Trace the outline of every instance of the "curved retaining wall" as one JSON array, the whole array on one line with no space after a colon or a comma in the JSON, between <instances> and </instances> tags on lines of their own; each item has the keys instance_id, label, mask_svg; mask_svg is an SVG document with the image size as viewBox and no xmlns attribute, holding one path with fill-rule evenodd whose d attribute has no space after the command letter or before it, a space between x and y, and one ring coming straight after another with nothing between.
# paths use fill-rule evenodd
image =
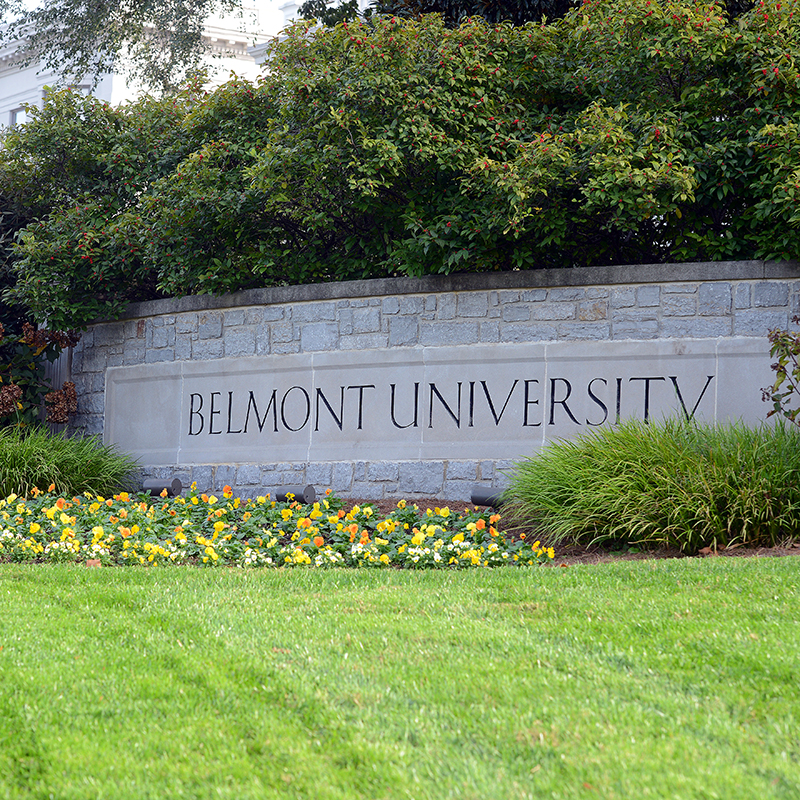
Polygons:
<instances>
[{"instance_id":1,"label":"curved retaining wall","mask_svg":"<svg viewBox=\"0 0 800 800\"><path fill-rule=\"evenodd\" d=\"M723 262L539 271L378 280L253 290L221 297L197 296L135 304L120 321L92 324L71 356L72 377L79 392L79 411L73 427L102 435L140 458L145 476L196 481L200 490L219 490L228 483L241 495L260 494L288 484L312 483L351 497L428 496L467 501L473 485L504 487L512 463L556 438L572 436L627 417L652 418L670 413L703 420L741 418L754 423L766 415L759 388L770 383L768 329L791 327L791 316L800 313L800 263Z\"/></svg>"}]
</instances>

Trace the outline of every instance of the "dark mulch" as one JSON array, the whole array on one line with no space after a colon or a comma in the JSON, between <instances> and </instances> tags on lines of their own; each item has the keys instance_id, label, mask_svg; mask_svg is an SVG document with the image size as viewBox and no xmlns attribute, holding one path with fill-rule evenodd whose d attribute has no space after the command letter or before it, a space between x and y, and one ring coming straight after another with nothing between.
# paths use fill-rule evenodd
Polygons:
<instances>
[{"instance_id":1,"label":"dark mulch","mask_svg":"<svg viewBox=\"0 0 800 800\"><path fill-rule=\"evenodd\" d=\"M677 549L663 548L651 550L640 550L633 548L621 550L614 550L596 546L565 545L556 548L556 553L553 563L557 565L566 566L581 564L596 564L624 560L634 560L680 558L690 557ZM769 557L800 556L800 542L793 542L784 546L751 548L738 546L712 551L707 549L692 557ZM471 507L471 503L461 500L425 498L407 498L408 505L415 504L422 510L446 507L455 512L460 512ZM382 515L387 515L396 509L399 498L394 499L372 500L353 498L345 498L346 506L370 504Z\"/></svg>"}]
</instances>

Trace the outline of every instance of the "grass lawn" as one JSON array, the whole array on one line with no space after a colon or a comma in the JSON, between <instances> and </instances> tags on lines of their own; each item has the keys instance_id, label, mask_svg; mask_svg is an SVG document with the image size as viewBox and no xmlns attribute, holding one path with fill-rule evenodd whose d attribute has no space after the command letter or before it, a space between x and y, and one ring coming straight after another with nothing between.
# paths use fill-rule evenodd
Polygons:
<instances>
[{"instance_id":1,"label":"grass lawn","mask_svg":"<svg viewBox=\"0 0 800 800\"><path fill-rule=\"evenodd\" d=\"M429 572L307 569L263 571L0 565L0 798L434 798L800 798L800 557L774 559L721 559L626 562L600 566Z\"/></svg>"}]
</instances>

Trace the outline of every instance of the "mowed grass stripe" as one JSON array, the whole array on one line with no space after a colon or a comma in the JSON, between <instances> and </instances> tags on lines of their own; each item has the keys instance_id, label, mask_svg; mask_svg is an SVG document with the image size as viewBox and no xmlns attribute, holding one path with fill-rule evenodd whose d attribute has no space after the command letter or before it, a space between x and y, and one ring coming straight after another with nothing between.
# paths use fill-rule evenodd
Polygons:
<instances>
[{"instance_id":1,"label":"mowed grass stripe","mask_svg":"<svg viewBox=\"0 0 800 800\"><path fill-rule=\"evenodd\" d=\"M330 570L285 571L86 569L67 566L1 566L0 585L0 797L290 797L329 798L662 797L800 797L800 558L649 561L586 567L477 571L473 573Z\"/></svg>"}]
</instances>

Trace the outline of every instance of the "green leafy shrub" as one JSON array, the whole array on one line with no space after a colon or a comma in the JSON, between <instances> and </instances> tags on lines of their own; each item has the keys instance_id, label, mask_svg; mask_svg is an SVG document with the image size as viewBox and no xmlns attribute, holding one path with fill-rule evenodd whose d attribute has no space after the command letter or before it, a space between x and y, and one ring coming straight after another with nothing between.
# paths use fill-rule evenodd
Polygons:
<instances>
[{"instance_id":1,"label":"green leafy shrub","mask_svg":"<svg viewBox=\"0 0 800 800\"><path fill-rule=\"evenodd\" d=\"M782 424L750 428L738 423L711 427L668 420L653 424L631 421L572 439L553 443L536 456L517 464L508 494L517 522L535 525L536 535L548 541L609 544L621 542L674 547L692 553L704 547L775 545L785 539L800 536L800 430Z\"/></svg>"},{"instance_id":2,"label":"green leafy shrub","mask_svg":"<svg viewBox=\"0 0 800 800\"><path fill-rule=\"evenodd\" d=\"M770 332L769 339L771 346L770 355L778 360L771 365L776 374L776 379L773 385L762 390L764 400L773 402L773 408L767 415L767 418L775 414L780 414L790 421L800 426L800 406L792 408L790 402L800 400L800 333L777 329ZM800 326L800 316L795 316L792 320Z\"/></svg>"},{"instance_id":3,"label":"green leafy shrub","mask_svg":"<svg viewBox=\"0 0 800 800\"><path fill-rule=\"evenodd\" d=\"M30 323L23 323L21 336L8 332L0 321L0 428L8 426L32 426L40 423L42 408L46 408L46 421L60 424L67 423L70 414L77 410L77 397L74 384L67 380L60 389L53 389L47 382L44 375L45 361L53 362L64 348L75 344L79 337L73 332L53 332L35 329Z\"/></svg>"},{"instance_id":4,"label":"green leafy shrub","mask_svg":"<svg viewBox=\"0 0 800 800\"><path fill-rule=\"evenodd\" d=\"M62 434L51 434L41 428L25 430L17 427L0 430L0 495L6 496L12 493L26 495L35 488L52 486L54 490L71 496L85 491L109 493L130 487L133 476L138 466L133 459L110 446L105 446L96 437L68 438Z\"/></svg>"},{"instance_id":5,"label":"green leafy shrub","mask_svg":"<svg viewBox=\"0 0 800 800\"><path fill-rule=\"evenodd\" d=\"M220 293L261 286L402 275L707 260L799 258L800 101L798 0L767 0L733 19L718 3L674 0L588 0L553 23L518 26L472 19L450 29L437 14L411 20L379 16L329 27L294 24L271 50L269 70L256 85L237 79L207 95L195 86L177 95L114 109L73 93L53 93L25 126L6 134L0 154L0 203L11 209L9 233L19 234L11 262L17 284L7 292L57 327L82 327L97 315L115 316L130 300L194 293Z\"/></svg>"}]
</instances>

